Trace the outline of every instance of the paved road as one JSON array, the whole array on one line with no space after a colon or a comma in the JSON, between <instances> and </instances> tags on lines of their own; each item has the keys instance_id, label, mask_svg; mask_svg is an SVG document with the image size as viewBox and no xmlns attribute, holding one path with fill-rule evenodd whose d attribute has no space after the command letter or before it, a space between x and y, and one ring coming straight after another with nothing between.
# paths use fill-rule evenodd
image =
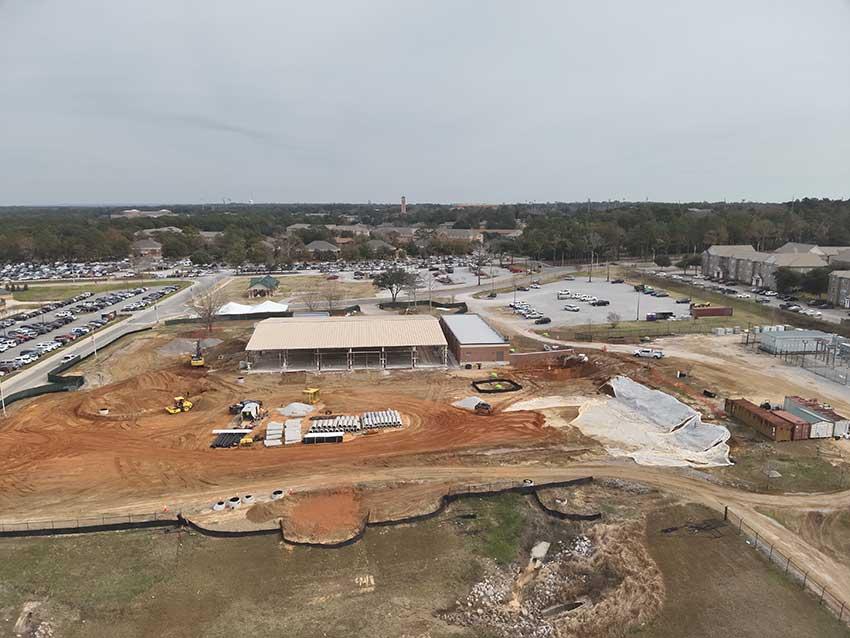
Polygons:
<instances>
[{"instance_id":1,"label":"paved road","mask_svg":"<svg viewBox=\"0 0 850 638\"><path fill-rule=\"evenodd\" d=\"M157 320L161 321L181 315L187 310L186 303L194 294L201 294L227 277L226 272L202 277L184 290L178 292L155 305L135 313L130 317L107 326L95 334L75 341L67 346L46 355L30 366L16 373L0 385L4 396L29 388L47 384L47 373L58 364L64 354L77 354L83 357L93 352L100 344L104 344L116 337L141 328L154 325ZM93 315L86 315L82 324L91 319ZM50 335L43 335L40 340L50 340ZM133 300L129 300L116 306L122 307ZM7 355L8 351L2 358L10 358L14 355ZM77 324L68 324L66 330ZM39 339L26 343L31 344Z\"/></svg>"}]
</instances>

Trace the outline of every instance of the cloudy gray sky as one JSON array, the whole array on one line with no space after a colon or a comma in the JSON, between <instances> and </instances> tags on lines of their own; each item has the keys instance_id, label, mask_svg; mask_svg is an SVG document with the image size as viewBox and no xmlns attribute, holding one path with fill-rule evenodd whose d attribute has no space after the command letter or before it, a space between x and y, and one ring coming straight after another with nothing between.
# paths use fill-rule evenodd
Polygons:
<instances>
[{"instance_id":1,"label":"cloudy gray sky","mask_svg":"<svg viewBox=\"0 0 850 638\"><path fill-rule=\"evenodd\" d=\"M0 0L0 203L80 203L246 201L394 201L403 193L412 201L501 201L601 199L786 199L798 195L850 197L850 0L592 0L301 0Z\"/></svg>"}]
</instances>

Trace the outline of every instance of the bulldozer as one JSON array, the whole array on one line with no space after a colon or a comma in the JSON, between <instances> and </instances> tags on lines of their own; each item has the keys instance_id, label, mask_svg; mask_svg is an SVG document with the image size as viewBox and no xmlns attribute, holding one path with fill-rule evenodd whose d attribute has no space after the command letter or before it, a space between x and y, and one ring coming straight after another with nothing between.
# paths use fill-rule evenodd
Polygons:
<instances>
[{"instance_id":1,"label":"bulldozer","mask_svg":"<svg viewBox=\"0 0 850 638\"><path fill-rule=\"evenodd\" d=\"M205 367L205 361L202 349L200 340L197 340L195 346L195 352L191 355L189 363L191 367Z\"/></svg>"},{"instance_id":2,"label":"bulldozer","mask_svg":"<svg viewBox=\"0 0 850 638\"><path fill-rule=\"evenodd\" d=\"M166 411L170 414L178 414L182 412L187 412L192 409L193 403L184 397L179 396L174 398L174 404L166 407Z\"/></svg>"}]
</instances>

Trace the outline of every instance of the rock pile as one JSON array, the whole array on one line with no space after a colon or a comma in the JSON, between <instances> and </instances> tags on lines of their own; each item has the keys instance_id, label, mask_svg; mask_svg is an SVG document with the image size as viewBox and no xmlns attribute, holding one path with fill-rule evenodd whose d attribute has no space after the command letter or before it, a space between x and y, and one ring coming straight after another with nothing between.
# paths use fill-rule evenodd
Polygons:
<instances>
[{"instance_id":1,"label":"rock pile","mask_svg":"<svg viewBox=\"0 0 850 638\"><path fill-rule=\"evenodd\" d=\"M468 627L486 627L492 634L505 638L549 638L556 635L555 618L547 618L543 611L570 601L563 599L562 594L569 581L568 570L569 561L590 556L596 549L586 536L577 536L568 543L558 542L555 554L550 553L533 581L516 597L515 583L524 570L517 563L506 569L493 568L484 579L474 585L465 599L456 601L455 609L440 614L443 619L453 624Z\"/></svg>"}]
</instances>

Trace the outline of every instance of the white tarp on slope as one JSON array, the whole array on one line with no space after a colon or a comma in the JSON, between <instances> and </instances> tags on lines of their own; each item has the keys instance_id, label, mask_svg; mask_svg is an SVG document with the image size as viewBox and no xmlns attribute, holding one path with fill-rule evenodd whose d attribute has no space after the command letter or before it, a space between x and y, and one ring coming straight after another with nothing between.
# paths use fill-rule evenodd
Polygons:
<instances>
[{"instance_id":1,"label":"white tarp on slope","mask_svg":"<svg viewBox=\"0 0 850 638\"><path fill-rule=\"evenodd\" d=\"M702 423L700 413L666 393L648 388L624 376L617 376L608 381L614 392L614 398L594 399L582 406L579 416L572 422L584 433L601 441L608 451L615 456L627 456L644 465L687 466L720 466L731 465L727 443L730 433L725 427Z\"/></svg>"},{"instance_id":2,"label":"white tarp on slope","mask_svg":"<svg viewBox=\"0 0 850 638\"><path fill-rule=\"evenodd\" d=\"M272 312L284 312L288 310L288 305L278 303L271 301L265 301L256 305L247 305L234 302L230 302L224 305L217 311L216 315L239 315Z\"/></svg>"}]
</instances>

